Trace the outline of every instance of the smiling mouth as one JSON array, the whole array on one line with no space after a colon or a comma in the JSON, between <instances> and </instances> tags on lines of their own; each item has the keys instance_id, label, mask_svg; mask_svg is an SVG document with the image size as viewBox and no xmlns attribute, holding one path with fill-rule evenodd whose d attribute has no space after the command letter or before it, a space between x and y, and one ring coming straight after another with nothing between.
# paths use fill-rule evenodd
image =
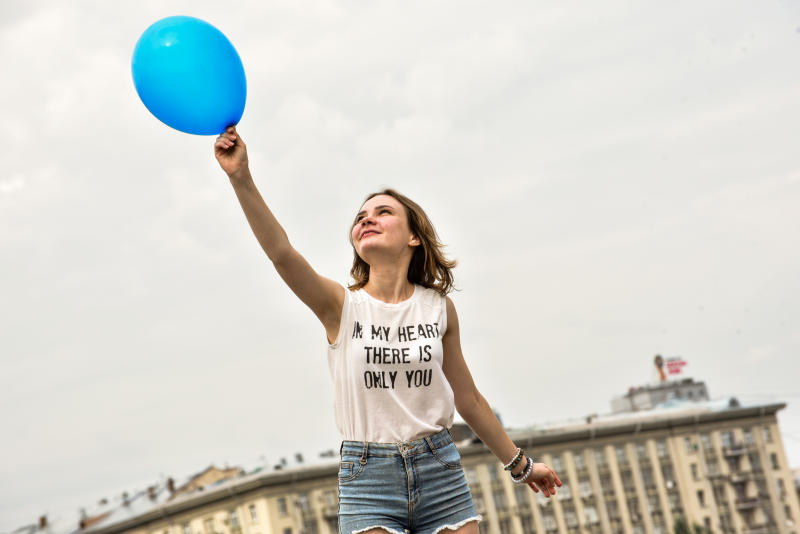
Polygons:
<instances>
[{"instance_id":1,"label":"smiling mouth","mask_svg":"<svg viewBox=\"0 0 800 534\"><path fill-rule=\"evenodd\" d=\"M378 235L378 232L374 231L367 231L362 234L360 239L364 239L366 237L370 235Z\"/></svg>"}]
</instances>

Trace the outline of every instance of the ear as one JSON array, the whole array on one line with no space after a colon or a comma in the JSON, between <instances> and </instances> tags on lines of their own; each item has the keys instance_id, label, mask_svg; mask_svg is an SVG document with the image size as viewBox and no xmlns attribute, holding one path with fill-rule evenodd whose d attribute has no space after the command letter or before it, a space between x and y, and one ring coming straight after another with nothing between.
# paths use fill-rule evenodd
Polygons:
<instances>
[{"instance_id":1,"label":"ear","mask_svg":"<svg viewBox=\"0 0 800 534\"><path fill-rule=\"evenodd\" d=\"M409 246L416 247L421 245L421 241L417 236L412 234L409 241Z\"/></svg>"}]
</instances>

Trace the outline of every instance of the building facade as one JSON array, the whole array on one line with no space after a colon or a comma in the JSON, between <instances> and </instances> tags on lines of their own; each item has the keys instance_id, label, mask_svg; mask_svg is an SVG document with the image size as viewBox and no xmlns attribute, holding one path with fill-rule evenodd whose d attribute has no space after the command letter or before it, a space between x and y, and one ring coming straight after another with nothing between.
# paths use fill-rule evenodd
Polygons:
<instances>
[{"instance_id":1,"label":"building facade","mask_svg":"<svg viewBox=\"0 0 800 534\"><path fill-rule=\"evenodd\" d=\"M736 403L714 406L709 403L674 409L600 417L578 424L510 432L515 442L556 470L564 484L555 498L547 499L531 491L526 485L514 485L497 461L482 443L460 443L463 465L478 510L485 518L480 524L481 534L667 534L678 517L718 534L799 534L800 506L778 428L776 413L786 405L775 404L741 407ZM127 517L114 514L98 524L80 531L85 534L337 534L337 462L248 475L152 506L148 511Z\"/></svg>"}]
</instances>

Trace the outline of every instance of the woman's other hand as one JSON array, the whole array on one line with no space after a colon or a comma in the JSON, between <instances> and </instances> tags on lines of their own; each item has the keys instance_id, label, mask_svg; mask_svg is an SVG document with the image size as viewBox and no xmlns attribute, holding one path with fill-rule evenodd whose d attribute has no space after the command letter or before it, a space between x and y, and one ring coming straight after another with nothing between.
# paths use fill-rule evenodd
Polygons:
<instances>
[{"instance_id":1,"label":"woman's other hand","mask_svg":"<svg viewBox=\"0 0 800 534\"><path fill-rule=\"evenodd\" d=\"M556 494L556 487L561 487L562 483L557 474L549 467L543 463L534 463L531 473L526 483L536 492L542 491L545 497L549 497Z\"/></svg>"}]
</instances>

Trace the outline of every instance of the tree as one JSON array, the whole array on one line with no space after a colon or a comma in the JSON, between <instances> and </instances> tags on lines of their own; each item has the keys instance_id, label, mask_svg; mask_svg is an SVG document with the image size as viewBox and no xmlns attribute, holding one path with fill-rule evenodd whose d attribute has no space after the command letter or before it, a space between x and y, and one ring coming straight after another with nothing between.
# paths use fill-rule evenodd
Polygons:
<instances>
[{"instance_id":1,"label":"tree","mask_svg":"<svg viewBox=\"0 0 800 534\"><path fill-rule=\"evenodd\" d=\"M678 516L674 521L673 530L673 534L712 534L710 530L699 524L695 523L690 527L686 519L682 516Z\"/></svg>"}]
</instances>

